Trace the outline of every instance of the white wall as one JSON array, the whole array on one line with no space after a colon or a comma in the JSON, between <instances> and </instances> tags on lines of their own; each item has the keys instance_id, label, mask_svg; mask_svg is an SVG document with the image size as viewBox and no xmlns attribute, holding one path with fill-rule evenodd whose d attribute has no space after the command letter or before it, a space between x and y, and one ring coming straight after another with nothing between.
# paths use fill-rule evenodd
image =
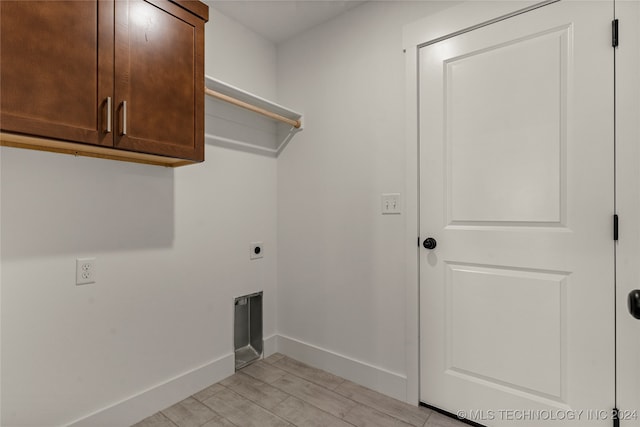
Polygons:
<instances>
[{"instance_id":1,"label":"white wall","mask_svg":"<svg viewBox=\"0 0 640 427\"><path fill-rule=\"evenodd\" d=\"M210 4L210 19L207 28L205 44L207 52L205 59L205 70L206 74L260 96L272 100L276 100L276 48L272 43L216 10Z\"/></svg>"},{"instance_id":2,"label":"white wall","mask_svg":"<svg viewBox=\"0 0 640 427\"><path fill-rule=\"evenodd\" d=\"M406 388L398 389L396 379L406 383L407 368L405 360L405 262L406 258L405 215L380 215L380 193L395 192L404 193L405 182L404 95L405 63L402 48L402 26L454 4L450 2L369 2L278 47L278 101L305 113L305 131L296 136L278 160L278 332L299 347L317 348L298 355L400 399L407 399ZM335 363L313 355L314 351L328 355L336 354L347 362ZM359 365L381 373L375 378L348 367Z\"/></svg>"},{"instance_id":3,"label":"white wall","mask_svg":"<svg viewBox=\"0 0 640 427\"><path fill-rule=\"evenodd\" d=\"M1 155L1 318L2 426L49 426L65 424L149 390L162 391L146 401L145 415L202 383L216 381L233 372L232 357L233 297L264 289L264 332L267 337L276 332L276 160L207 145L205 164L172 169L2 147ZM211 8L211 24L206 27L206 73L269 97L275 93L275 47ZM87 256L97 257L97 284L75 286L75 258ZM96 426L100 420L111 427L139 418L141 405L131 405L130 412L107 421L97 416L84 422ZM249 242L264 240L266 253L262 260L249 261ZM173 379L188 378L178 388L156 387ZM184 375L194 369L219 366L198 371L211 377L194 379Z\"/></svg>"}]
</instances>

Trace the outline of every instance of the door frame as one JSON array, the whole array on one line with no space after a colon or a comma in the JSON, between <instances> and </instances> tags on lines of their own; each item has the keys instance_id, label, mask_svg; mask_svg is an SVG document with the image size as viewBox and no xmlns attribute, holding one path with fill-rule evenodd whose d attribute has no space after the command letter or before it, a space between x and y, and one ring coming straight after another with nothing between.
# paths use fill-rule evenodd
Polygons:
<instances>
[{"instance_id":1,"label":"door frame","mask_svg":"<svg viewBox=\"0 0 640 427\"><path fill-rule=\"evenodd\" d=\"M405 55L405 192L405 240L406 244L405 285L405 336L406 402L416 405L420 403L420 315L419 311L420 291L420 228L419 198L420 194L418 111L418 80L419 76L418 63L419 50L422 46L472 30L558 1L560 0L530 1L517 0L504 2L470 0L458 5L404 26L403 31L403 48Z\"/></svg>"},{"instance_id":2,"label":"door frame","mask_svg":"<svg viewBox=\"0 0 640 427\"><path fill-rule=\"evenodd\" d=\"M617 376L616 381L616 403L624 417L625 410L640 410L636 401L640 396L640 391L635 385L640 374L636 366L639 358L638 340L629 340L633 335L640 336L640 323L631 317L626 308L626 301L629 290L640 288L640 268L636 267L640 254L640 174L640 148L638 144L640 140L640 86L638 79L640 72L640 5L636 2L616 1L615 16L619 21L620 41L615 53L616 68L615 72L616 82L615 102L616 106L615 128L616 132L616 212L620 217L620 230L619 239L616 243L616 349ZM631 424L624 419L620 421L623 426ZM640 425L640 421L634 420L632 425Z\"/></svg>"}]
</instances>

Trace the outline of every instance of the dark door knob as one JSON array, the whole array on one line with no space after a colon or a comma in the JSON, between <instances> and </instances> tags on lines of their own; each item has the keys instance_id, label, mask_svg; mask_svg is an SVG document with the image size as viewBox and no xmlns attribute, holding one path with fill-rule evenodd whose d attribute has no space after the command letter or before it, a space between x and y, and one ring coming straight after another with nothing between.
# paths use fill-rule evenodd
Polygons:
<instances>
[{"instance_id":1,"label":"dark door knob","mask_svg":"<svg viewBox=\"0 0 640 427\"><path fill-rule=\"evenodd\" d=\"M428 238L426 238L423 243L423 247L430 250L435 248L437 245L437 243L435 239L430 237Z\"/></svg>"},{"instance_id":2,"label":"dark door knob","mask_svg":"<svg viewBox=\"0 0 640 427\"><path fill-rule=\"evenodd\" d=\"M628 308L631 315L636 319L640 319L640 290L637 289L630 292L628 298Z\"/></svg>"}]
</instances>

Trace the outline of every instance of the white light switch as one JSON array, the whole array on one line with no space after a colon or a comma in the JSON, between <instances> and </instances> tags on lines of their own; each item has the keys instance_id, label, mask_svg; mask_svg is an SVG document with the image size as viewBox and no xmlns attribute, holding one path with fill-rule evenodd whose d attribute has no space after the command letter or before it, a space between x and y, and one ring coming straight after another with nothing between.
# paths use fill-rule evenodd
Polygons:
<instances>
[{"instance_id":1,"label":"white light switch","mask_svg":"<svg viewBox=\"0 0 640 427\"><path fill-rule=\"evenodd\" d=\"M401 204L400 193L383 193L381 196L381 214L401 214Z\"/></svg>"}]
</instances>

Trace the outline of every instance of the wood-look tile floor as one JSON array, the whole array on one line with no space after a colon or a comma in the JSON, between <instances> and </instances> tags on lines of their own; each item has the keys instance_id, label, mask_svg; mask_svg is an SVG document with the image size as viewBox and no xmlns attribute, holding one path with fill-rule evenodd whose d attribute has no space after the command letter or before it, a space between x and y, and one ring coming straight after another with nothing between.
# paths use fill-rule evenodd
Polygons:
<instances>
[{"instance_id":1,"label":"wood-look tile floor","mask_svg":"<svg viewBox=\"0 0 640 427\"><path fill-rule=\"evenodd\" d=\"M245 368L224 380L209 387L180 402L157 413L138 423L133 427L278 427L283 426L314 427L410 427L462 427L466 425L425 408L413 406L386 396L324 371L309 366L280 354L275 354Z\"/></svg>"}]
</instances>

